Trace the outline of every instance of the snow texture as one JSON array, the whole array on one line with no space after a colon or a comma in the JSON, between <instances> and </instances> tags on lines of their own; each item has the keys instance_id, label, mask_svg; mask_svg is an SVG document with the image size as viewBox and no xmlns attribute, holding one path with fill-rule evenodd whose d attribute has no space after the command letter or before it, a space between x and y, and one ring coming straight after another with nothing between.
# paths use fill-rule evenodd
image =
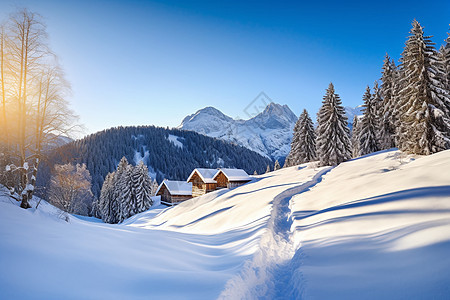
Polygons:
<instances>
[{"instance_id":1,"label":"snow texture","mask_svg":"<svg viewBox=\"0 0 450 300\"><path fill-rule=\"evenodd\" d=\"M183 148L183 143L179 140L183 140L183 138L173 135L169 134L168 139L169 141L173 143L176 147Z\"/></svg>"},{"instance_id":2,"label":"snow texture","mask_svg":"<svg viewBox=\"0 0 450 300\"><path fill-rule=\"evenodd\" d=\"M450 184L450 150L425 157L413 157L391 150L376 153L345 162L334 168L316 168L314 163L282 169L258 176L250 183L231 190L223 189L184 202L170 208L155 205L148 211L138 214L117 225L99 223L97 219L62 215L60 211L43 200L38 209L20 209L17 203L0 192L0 298L5 299L207 299L222 298L271 299L446 299L450 293ZM39 199L35 198L30 202L34 208Z\"/></svg>"}]
</instances>

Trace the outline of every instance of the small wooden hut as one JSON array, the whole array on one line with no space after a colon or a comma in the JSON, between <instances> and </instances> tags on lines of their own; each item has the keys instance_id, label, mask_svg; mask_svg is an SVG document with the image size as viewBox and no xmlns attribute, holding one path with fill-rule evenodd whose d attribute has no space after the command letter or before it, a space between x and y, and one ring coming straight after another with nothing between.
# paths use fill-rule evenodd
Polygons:
<instances>
[{"instance_id":1,"label":"small wooden hut","mask_svg":"<svg viewBox=\"0 0 450 300\"><path fill-rule=\"evenodd\" d=\"M192 198L192 184L184 181L176 181L164 180L158 188L156 192L156 196L161 196L161 203L167 205L171 206Z\"/></svg>"},{"instance_id":2,"label":"small wooden hut","mask_svg":"<svg viewBox=\"0 0 450 300\"><path fill-rule=\"evenodd\" d=\"M216 173L217 173L217 169L196 168L192 172L188 178L186 182L192 183L192 196L195 197L203 195L216 189L217 185L216 181L213 178Z\"/></svg>"},{"instance_id":3,"label":"small wooden hut","mask_svg":"<svg viewBox=\"0 0 450 300\"><path fill-rule=\"evenodd\" d=\"M241 169L233 169L221 168L216 174L213 178L217 183L217 188L231 188L239 186L244 184L247 183L252 180L250 176L243 170Z\"/></svg>"}]
</instances>

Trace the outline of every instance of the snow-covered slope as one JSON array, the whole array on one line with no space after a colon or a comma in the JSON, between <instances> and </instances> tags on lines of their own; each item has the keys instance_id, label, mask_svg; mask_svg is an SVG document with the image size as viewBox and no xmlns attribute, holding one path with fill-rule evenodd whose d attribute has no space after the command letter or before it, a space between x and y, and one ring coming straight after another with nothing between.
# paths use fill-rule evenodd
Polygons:
<instances>
[{"instance_id":1,"label":"snow-covered slope","mask_svg":"<svg viewBox=\"0 0 450 300\"><path fill-rule=\"evenodd\" d=\"M191 130L212 137L218 138L238 144L270 158L277 158L284 157L289 153L292 136L292 130L297 118L287 105L282 105L274 103L270 103L263 111L254 117L248 120L235 120L212 107L206 107L189 116L185 117L178 128L186 130Z\"/></svg>"},{"instance_id":2,"label":"snow-covered slope","mask_svg":"<svg viewBox=\"0 0 450 300\"><path fill-rule=\"evenodd\" d=\"M158 207L130 218L120 225L103 224L93 219L70 217L70 223L60 219L57 210L45 202L37 209L23 210L4 196L0 198L0 299L78 299L82 298L141 299L211 299L215 298L234 299L276 298L281 299L409 299L420 298L445 299L450 293L450 171L450 150L430 156L413 158L403 156L397 151L387 151L344 163L333 169L328 167L318 168L314 163L283 169L256 177L252 182L232 190L220 190L167 209Z\"/></svg>"},{"instance_id":3,"label":"snow-covered slope","mask_svg":"<svg viewBox=\"0 0 450 300\"><path fill-rule=\"evenodd\" d=\"M48 204L37 209L23 210L3 196L0 203L0 299L26 299L105 299L216 299L228 280L238 273L244 264L257 251L260 237L266 230L271 214L271 202L276 195L308 179L314 171L302 173L295 169L289 169L280 176L264 175L245 185L231 190L223 189L191 200L161 212L159 208L134 216L118 226L88 221L71 217L69 224L58 218L56 210ZM24 289L23 278L27 279Z\"/></svg>"},{"instance_id":4,"label":"snow-covered slope","mask_svg":"<svg viewBox=\"0 0 450 300\"><path fill-rule=\"evenodd\" d=\"M448 299L450 292L450 209L450 150L429 156L415 159L403 155L397 151L388 151L343 163L324 176L321 183L311 189L294 197L292 203L294 238L297 251L291 265L295 267L294 277L298 279L296 286L305 299Z\"/></svg>"}]
</instances>

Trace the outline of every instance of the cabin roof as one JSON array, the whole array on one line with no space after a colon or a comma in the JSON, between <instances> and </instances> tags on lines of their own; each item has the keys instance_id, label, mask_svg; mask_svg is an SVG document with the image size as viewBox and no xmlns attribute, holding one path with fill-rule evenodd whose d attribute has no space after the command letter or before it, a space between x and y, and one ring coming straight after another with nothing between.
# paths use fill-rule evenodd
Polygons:
<instances>
[{"instance_id":1,"label":"cabin roof","mask_svg":"<svg viewBox=\"0 0 450 300\"><path fill-rule=\"evenodd\" d=\"M156 192L157 195L159 191L163 185L165 185L171 195L192 195L192 183L187 182L183 181L178 181L164 180L159 186Z\"/></svg>"},{"instance_id":2,"label":"cabin roof","mask_svg":"<svg viewBox=\"0 0 450 300\"><path fill-rule=\"evenodd\" d=\"M215 174L214 178L216 178L222 171L229 181L249 181L252 179L245 171L241 169L222 168Z\"/></svg>"},{"instance_id":3,"label":"cabin roof","mask_svg":"<svg viewBox=\"0 0 450 300\"><path fill-rule=\"evenodd\" d=\"M188 178L187 181L189 181L196 172L204 182L207 183L216 183L215 179L214 181L214 176L216 175L217 171L217 169L198 168L194 169Z\"/></svg>"}]
</instances>

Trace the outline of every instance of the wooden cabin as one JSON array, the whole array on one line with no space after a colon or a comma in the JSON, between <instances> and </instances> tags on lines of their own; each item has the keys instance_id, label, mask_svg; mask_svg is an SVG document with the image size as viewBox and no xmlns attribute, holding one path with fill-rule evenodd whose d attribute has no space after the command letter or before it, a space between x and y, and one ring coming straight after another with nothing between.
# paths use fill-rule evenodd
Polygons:
<instances>
[{"instance_id":1,"label":"wooden cabin","mask_svg":"<svg viewBox=\"0 0 450 300\"><path fill-rule=\"evenodd\" d=\"M244 184L247 183L252 180L250 176L243 170L241 169L233 169L221 168L216 174L213 178L217 183L217 188L231 188L239 186Z\"/></svg>"},{"instance_id":2,"label":"wooden cabin","mask_svg":"<svg viewBox=\"0 0 450 300\"><path fill-rule=\"evenodd\" d=\"M192 198L192 184L184 181L176 181L164 180L158 188L156 192L156 196L161 196L161 203L167 205L171 206Z\"/></svg>"},{"instance_id":3,"label":"wooden cabin","mask_svg":"<svg viewBox=\"0 0 450 300\"><path fill-rule=\"evenodd\" d=\"M217 169L196 168L192 172L188 178L187 182L192 184L192 196L197 197L205 194L209 192L213 191L217 188L217 184L213 177L217 173Z\"/></svg>"}]
</instances>

